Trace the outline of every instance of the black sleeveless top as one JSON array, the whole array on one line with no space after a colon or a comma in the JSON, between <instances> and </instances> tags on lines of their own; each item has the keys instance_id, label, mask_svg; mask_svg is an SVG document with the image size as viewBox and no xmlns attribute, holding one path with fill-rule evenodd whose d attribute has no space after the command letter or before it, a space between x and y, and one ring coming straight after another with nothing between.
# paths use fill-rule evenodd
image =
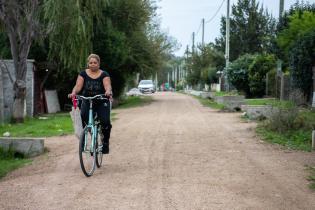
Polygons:
<instances>
[{"instance_id":1,"label":"black sleeveless top","mask_svg":"<svg viewBox=\"0 0 315 210\"><path fill-rule=\"evenodd\" d=\"M88 76L88 75L84 69L83 71L81 71L79 75L83 77L84 78L84 82L83 87L81 93L84 96L89 97L94 96L100 94L105 94L105 88L104 90L103 80L105 77L109 77L109 74L105 71L101 70L102 72L100 76L98 78L94 79Z\"/></svg>"}]
</instances>

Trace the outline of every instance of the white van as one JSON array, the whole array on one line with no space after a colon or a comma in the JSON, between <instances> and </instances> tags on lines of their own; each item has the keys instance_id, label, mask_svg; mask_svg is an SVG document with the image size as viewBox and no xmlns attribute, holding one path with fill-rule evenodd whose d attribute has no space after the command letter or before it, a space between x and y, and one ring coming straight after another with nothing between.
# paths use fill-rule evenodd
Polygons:
<instances>
[{"instance_id":1,"label":"white van","mask_svg":"<svg viewBox=\"0 0 315 210\"><path fill-rule=\"evenodd\" d=\"M143 93L148 92L154 93L156 90L155 86L152 80L141 80L139 83L138 87L139 91Z\"/></svg>"}]
</instances>

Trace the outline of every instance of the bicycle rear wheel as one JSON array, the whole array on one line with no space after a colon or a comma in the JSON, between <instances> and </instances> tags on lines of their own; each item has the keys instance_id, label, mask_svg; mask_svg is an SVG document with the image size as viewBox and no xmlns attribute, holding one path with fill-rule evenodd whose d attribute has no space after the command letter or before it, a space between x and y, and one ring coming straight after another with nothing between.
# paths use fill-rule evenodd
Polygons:
<instances>
[{"instance_id":1,"label":"bicycle rear wheel","mask_svg":"<svg viewBox=\"0 0 315 210\"><path fill-rule=\"evenodd\" d=\"M87 127L85 127L80 138L79 147L79 153L80 165L83 172L85 176L89 177L93 174L95 169L96 155L96 146L92 147L93 138L93 134L91 129Z\"/></svg>"},{"instance_id":2,"label":"bicycle rear wheel","mask_svg":"<svg viewBox=\"0 0 315 210\"><path fill-rule=\"evenodd\" d=\"M100 168L102 164L103 152L102 153L103 144L101 135L99 135L97 136L96 145L97 145L96 148L96 165L99 169Z\"/></svg>"}]
</instances>

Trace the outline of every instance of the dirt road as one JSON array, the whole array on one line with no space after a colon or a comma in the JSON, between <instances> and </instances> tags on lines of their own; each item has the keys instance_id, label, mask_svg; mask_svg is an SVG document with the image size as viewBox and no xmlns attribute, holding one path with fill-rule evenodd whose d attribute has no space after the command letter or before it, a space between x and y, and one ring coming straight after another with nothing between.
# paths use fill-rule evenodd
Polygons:
<instances>
[{"instance_id":1,"label":"dirt road","mask_svg":"<svg viewBox=\"0 0 315 210\"><path fill-rule=\"evenodd\" d=\"M138 210L147 209L236 209L284 209L315 209L315 193L308 189L306 178L308 174L304 165L315 165L315 154L283 150L276 146L262 142L255 136L254 123L245 123L241 121L239 113L220 113L209 108L203 107L194 99L186 95L171 93L158 93L154 95L155 102L147 106L117 111L117 119L113 124L110 155L106 156L104 166L97 170L91 178L86 178L80 169L77 151L78 143L74 136L50 138L46 140L45 144L51 152L34 160L33 164L13 172L0 181L0 209L134 209Z\"/></svg>"}]
</instances>

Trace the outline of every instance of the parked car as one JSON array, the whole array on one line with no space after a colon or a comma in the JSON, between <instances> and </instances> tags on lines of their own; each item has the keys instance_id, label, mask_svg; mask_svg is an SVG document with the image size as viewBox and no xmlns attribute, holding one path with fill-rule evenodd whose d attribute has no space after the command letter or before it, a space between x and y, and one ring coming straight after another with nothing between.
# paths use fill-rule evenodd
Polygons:
<instances>
[{"instance_id":1,"label":"parked car","mask_svg":"<svg viewBox=\"0 0 315 210\"><path fill-rule=\"evenodd\" d=\"M152 80L141 80L139 83L138 87L139 91L143 93L148 92L154 93L156 90L155 86Z\"/></svg>"}]
</instances>

